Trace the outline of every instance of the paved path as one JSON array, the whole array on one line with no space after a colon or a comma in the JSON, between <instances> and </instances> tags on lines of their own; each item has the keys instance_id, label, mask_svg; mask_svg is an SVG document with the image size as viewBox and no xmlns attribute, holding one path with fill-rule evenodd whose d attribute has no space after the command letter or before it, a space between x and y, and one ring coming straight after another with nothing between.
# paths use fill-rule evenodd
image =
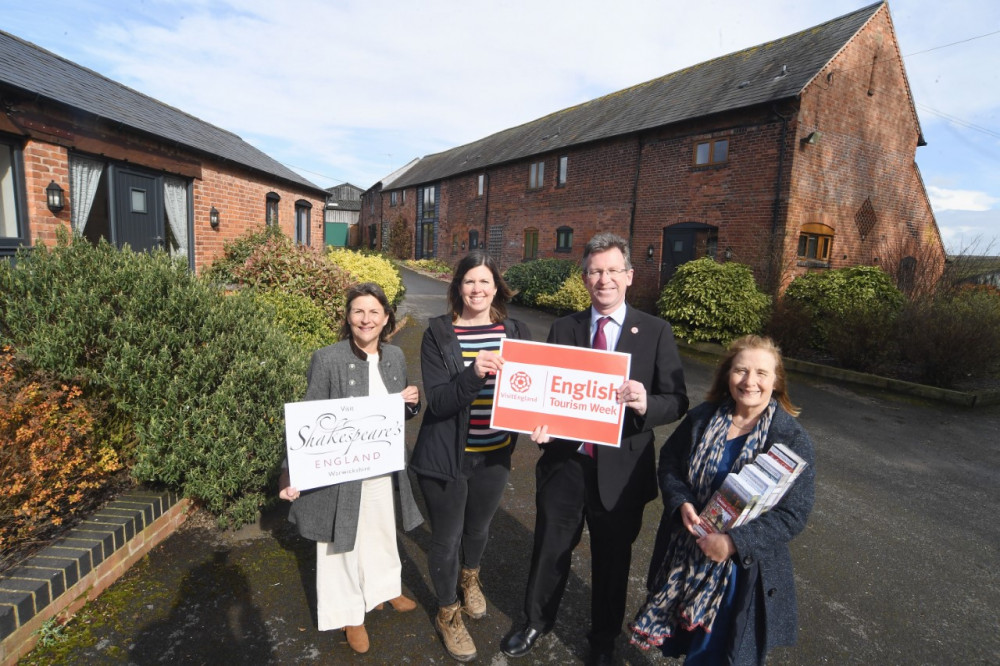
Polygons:
<instances>
[{"instance_id":1,"label":"paved path","mask_svg":"<svg viewBox=\"0 0 1000 666\"><path fill-rule=\"evenodd\" d=\"M768 664L1000 664L1000 579L1000 522L993 517L1000 502L1000 407L970 410L919 403L795 375L790 386L792 398L804 407L801 420L817 445L817 504L806 531L792 543L800 601L800 642L796 648L774 650ZM289 530L280 507L264 514L260 524L234 533L217 531L204 516L197 516L141 562L71 623L64 653L34 653L31 663L115 664L444 664L453 663L443 652L431 626L435 606L425 566L430 532L426 525L401 537L404 585L420 604L415 613L375 612L366 619L374 648L367 656L354 655L338 632L315 631L313 547ZM498 640L519 620L534 517L533 445L522 443L515 452L511 479L492 532L482 575L490 610L485 619L468 622L483 664L507 665ZM585 656L589 590L589 554L585 539L574 555L572 575L557 626L521 664L580 663ZM414 320L395 340L408 354L411 375L419 382L419 344L426 317L445 311L444 284L405 270L408 293L402 310ZM637 609L661 504L647 507L644 530L635 548L630 609ZM706 391L714 360L685 356L684 363L693 403ZM512 314L528 323L537 339L544 339L551 317L515 307ZM626 664L676 664L672 661L625 646L619 651ZM671 428L661 428L658 445Z\"/></svg>"}]
</instances>

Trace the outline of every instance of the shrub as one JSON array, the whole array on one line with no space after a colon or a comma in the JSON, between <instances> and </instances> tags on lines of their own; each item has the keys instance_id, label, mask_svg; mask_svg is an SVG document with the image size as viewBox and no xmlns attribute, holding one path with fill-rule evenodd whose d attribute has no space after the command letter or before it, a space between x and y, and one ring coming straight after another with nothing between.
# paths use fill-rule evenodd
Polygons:
<instances>
[{"instance_id":1,"label":"shrub","mask_svg":"<svg viewBox=\"0 0 1000 666\"><path fill-rule=\"evenodd\" d=\"M826 349L831 327L838 326L845 318L848 312L859 308L874 311L882 307L890 314L902 306L904 298L887 274L877 267L863 266L854 266L807 274L792 281L784 293L784 299L794 303L805 311L811 322L810 330L806 333L809 345L817 349Z\"/></svg>"},{"instance_id":2,"label":"shrub","mask_svg":"<svg viewBox=\"0 0 1000 666\"><path fill-rule=\"evenodd\" d=\"M402 214L398 214L390 221L389 238L387 246L389 255L397 259L410 259L413 255L413 236Z\"/></svg>"},{"instance_id":3,"label":"shrub","mask_svg":"<svg viewBox=\"0 0 1000 666\"><path fill-rule=\"evenodd\" d=\"M114 446L115 442L103 436L99 423L109 409L106 403L95 397L84 397L82 388L76 384L67 384L32 369L16 359L11 347L4 347L0 353L0 476L4 481L0 495L0 550L4 555L0 562L0 569L9 564L25 544L38 541L58 525L78 519L95 508L100 491L113 485L123 467L123 457Z\"/></svg>"},{"instance_id":4,"label":"shrub","mask_svg":"<svg viewBox=\"0 0 1000 666\"><path fill-rule=\"evenodd\" d=\"M224 250L223 255L215 260L205 275L208 278L224 284L231 284L237 281L233 271L236 267L243 265L253 252L273 239L284 237L279 226L265 226L262 230L252 231L224 244Z\"/></svg>"},{"instance_id":5,"label":"shrub","mask_svg":"<svg viewBox=\"0 0 1000 666\"><path fill-rule=\"evenodd\" d=\"M269 312L273 312L272 322L280 329L307 355L319 348L332 344L337 341L338 335L329 324L326 316L322 309L304 296L276 290L264 292L255 292L255 297Z\"/></svg>"},{"instance_id":6,"label":"shrub","mask_svg":"<svg viewBox=\"0 0 1000 666\"><path fill-rule=\"evenodd\" d=\"M938 386L949 387L961 379L992 376L1000 368L1000 297L992 290L972 287L959 289L909 303L899 316L898 336L903 358L915 368L916 380Z\"/></svg>"},{"instance_id":7,"label":"shrub","mask_svg":"<svg viewBox=\"0 0 1000 666\"><path fill-rule=\"evenodd\" d=\"M683 264L662 290L658 305L660 315L670 321L676 335L690 341L710 341L726 343L740 336L760 332L770 304L770 297L760 291L755 284L752 272L748 266L736 263L716 263L710 256Z\"/></svg>"},{"instance_id":8,"label":"shrub","mask_svg":"<svg viewBox=\"0 0 1000 666\"><path fill-rule=\"evenodd\" d=\"M364 253L338 248L330 248L327 253L328 259L349 274L353 282L359 283L366 282L373 282L382 287L391 304L396 307L402 300L405 293L405 288L398 270L390 261L376 253Z\"/></svg>"},{"instance_id":9,"label":"shrub","mask_svg":"<svg viewBox=\"0 0 1000 666\"><path fill-rule=\"evenodd\" d=\"M432 273L438 277L445 277L450 278L454 269L448 264L438 259L421 259L419 260L407 260L403 263L408 267Z\"/></svg>"},{"instance_id":10,"label":"shrub","mask_svg":"<svg viewBox=\"0 0 1000 666\"><path fill-rule=\"evenodd\" d=\"M183 263L173 262L165 253L120 252L102 240L96 247L77 237L69 242L64 232L54 249L40 245L30 253L21 253L13 266L0 261L0 287L6 295L0 313L0 328L35 365L65 380L81 374L94 390L108 395L114 408L133 423L137 444L132 475L139 481L164 483L201 502L225 524L234 525L253 520L265 500L283 454L283 403L299 398L304 389L304 361L249 292L226 296L209 282L192 276Z\"/></svg>"},{"instance_id":11,"label":"shrub","mask_svg":"<svg viewBox=\"0 0 1000 666\"><path fill-rule=\"evenodd\" d=\"M811 320L807 311L796 301L781 298L772 310L769 320L765 328L766 333L780 346L783 355L791 357L800 357L810 349L808 342L809 336L803 333L808 331L811 324Z\"/></svg>"},{"instance_id":12,"label":"shrub","mask_svg":"<svg viewBox=\"0 0 1000 666\"><path fill-rule=\"evenodd\" d=\"M583 282L582 275L578 272L573 272L562 284L558 291L552 294L540 293L535 300L537 305L551 310L558 314L577 312L589 307L591 303L590 295Z\"/></svg>"},{"instance_id":13,"label":"shrub","mask_svg":"<svg viewBox=\"0 0 1000 666\"><path fill-rule=\"evenodd\" d=\"M826 348L840 367L859 371L877 373L886 371L898 361L898 352L896 324L898 310L893 304L869 303L867 304L849 305L844 308L836 324L828 327Z\"/></svg>"},{"instance_id":14,"label":"shrub","mask_svg":"<svg viewBox=\"0 0 1000 666\"><path fill-rule=\"evenodd\" d=\"M538 294L554 294L574 271L579 271L579 264L573 260L563 259L538 259L532 261L516 264L508 269L503 276L511 289L516 292L513 301L527 306L536 306Z\"/></svg>"},{"instance_id":15,"label":"shrub","mask_svg":"<svg viewBox=\"0 0 1000 666\"><path fill-rule=\"evenodd\" d=\"M322 308L331 326L337 327L343 321L346 292L352 281L345 271L327 260L318 252L307 247L296 245L287 237L273 237L255 249L243 264L232 269L238 283L265 291L276 289L305 296Z\"/></svg>"}]
</instances>

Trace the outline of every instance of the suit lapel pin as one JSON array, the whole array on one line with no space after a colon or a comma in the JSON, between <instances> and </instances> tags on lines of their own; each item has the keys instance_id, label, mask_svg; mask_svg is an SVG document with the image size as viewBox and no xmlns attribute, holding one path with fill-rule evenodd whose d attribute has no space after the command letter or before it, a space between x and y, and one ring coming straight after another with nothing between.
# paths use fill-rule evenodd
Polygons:
<instances>
[{"instance_id":1,"label":"suit lapel pin","mask_svg":"<svg viewBox=\"0 0 1000 666\"><path fill-rule=\"evenodd\" d=\"M634 334L638 334L639 330L637 327L632 327L631 329L631 333Z\"/></svg>"}]
</instances>

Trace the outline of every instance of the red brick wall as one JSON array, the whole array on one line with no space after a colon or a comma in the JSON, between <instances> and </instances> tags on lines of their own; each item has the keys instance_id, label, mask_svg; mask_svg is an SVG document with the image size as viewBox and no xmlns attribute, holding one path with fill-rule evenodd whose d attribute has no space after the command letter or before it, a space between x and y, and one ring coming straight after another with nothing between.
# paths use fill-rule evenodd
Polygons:
<instances>
[{"instance_id":1,"label":"red brick wall","mask_svg":"<svg viewBox=\"0 0 1000 666\"><path fill-rule=\"evenodd\" d=\"M503 269L522 260L525 228L539 229L538 257L580 258L584 244L596 231L613 231L627 238L633 232L633 262L636 272L629 299L641 307L652 308L659 291L663 228L693 221L717 228L719 261L730 248L733 260L751 266L761 288L784 287L793 277L814 269L796 258L802 224L821 223L836 229L829 268L873 263L893 272L893 264L908 253L925 262L929 272L939 274L943 263L943 246L914 160L919 131L887 9L883 7L870 22L805 90L801 98L662 128L658 131L612 139L452 177L441 181L438 257L454 264L463 253L451 251L453 235L464 241L470 228L479 229L481 238L489 244L488 227L503 227L503 243L498 258ZM721 166L693 167L695 144L724 136L729 140L729 160ZM861 240L854 216L869 198L880 221L871 234ZM556 228L565 225L574 228L572 253L556 253ZM528 190L530 163L545 161L544 187ZM387 211L402 211L412 227L416 199L411 195L405 207L388 208L388 193L381 195ZM567 186L555 187L559 155L569 155ZM805 146L801 140L814 130L822 133L817 144ZM478 173L487 175L485 196L477 196ZM654 246L653 261L646 260L646 248ZM870 63L878 52L874 75Z\"/></svg>"},{"instance_id":2,"label":"red brick wall","mask_svg":"<svg viewBox=\"0 0 1000 666\"><path fill-rule=\"evenodd\" d=\"M310 220L312 246L322 248L324 196L316 191L299 187L227 162L223 165L205 157L176 147L167 147L150 138L113 132L99 122L81 126L79 120L53 109L36 107L27 102L18 108L31 134L24 146L25 182L31 244L55 243L57 227L69 228L71 192L68 163L70 148L112 159L123 160L154 171L178 174L193 180L194 240L196 271L202 271L222 252L223 244L249 230L264 228L266 194L273 191L279 195L279 221L282 231L289 236L294 236L296 201L305 200L312 204ZM45 190L52 179L64 189L67 205L60 213L54 214L48 209ZM209 211L214 206L220 213L220 227L214 231L209 224Z\"/></svg>"},{"instance_id":3,"label":"red brick wall","mask_svg":"<svg viewBox=\"0 0 1000 666\"><path fill-rule=\"evenodd\" d=\"M802 95L798 135L794 144L794 163L785 236L786 247L793 257L801 224L822 223L836 229L830 263L833 268L859 264L878 265L892 273L901 257L910 254L922 261L929 272L938 276L943 268L944 250L915 159L919 132L898 47L887 8L883 7L840 55L827 66ZM869 198L879 221L873 230L863 239L855 220L856 214ZM807 270L800 265L786 266L785 282ZM814 130L822 134L815 145L803 145L800 140Z\"/></svg>"}]
</instances>

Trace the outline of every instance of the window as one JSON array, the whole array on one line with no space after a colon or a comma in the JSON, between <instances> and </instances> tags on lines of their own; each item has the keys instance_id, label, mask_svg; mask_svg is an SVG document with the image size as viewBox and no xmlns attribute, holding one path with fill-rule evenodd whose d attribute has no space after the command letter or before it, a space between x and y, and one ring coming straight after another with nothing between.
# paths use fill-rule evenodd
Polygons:
<instances>
[{"instance_id":1,"label":"window","mask_svg":"<svg viewBox=\"0 0 1000 666\"><path fill-rule=\"evenodd\" d=\"M369 242L369 249L373 250L376 248L377 238L377 225L373 223L368 226Z\"/></svg>"},{"instance_id":2,"label":"window","mask_svg":"<svg viewBox=\"0 0 1000 666\"><path fill-rule=\"evenodd\" d=\"M568 160L568 156L559 156L557 186L563 186L567 183Z\"/></svg>"},{"instance_id":3,"label":"window","mask_svg":"<svg viewBox=\"0 0 1000 666\"><path fill-rule=\"evenodd\" d=\"M27 222L24 215L22 158L20 147L3 142L0 138L0 255L12 254L19 245L26 244L28 239Z\"/></svg>"},{"instance_id":4,"label":"window","mask_svg":"<svg viewBox=\"0 0 1000 666\"><path fill-rule=\"evenodd\" d=\"M396 191L392 191L390 194L390 206L394 206L393 207L397 205L397 197L398 193Z\"/></svg>"},{"instance_id":5,"label":"window","mask_svg":"<svg viewBox=\"0 0 1000 666\"><path fill-rule=\"evenodd\" d=\"M728 159L728 139L719 139L716 140L697 143L695 149L694 162L696 166L701 166L725 163Z\"/></svg>"},{"instance_id":6,"label":"window","mask_svg":"<svg viewBox=\"0 0 1000 666\"><path fill-rule=\"evenodd\" d=\"M556 229L556 252L570 252L572 247L573 233L572 227L563 226Z\"/></svg>"},{"instance_id":7,"label":"window","mask_svg":"<svg viewBox=\"0 0 1000 666\"><path fill-rule=\"evenodd\" d=\"M834 235L834 230L826 225L813 223L803 225L799 238L797 255L799 259L808 261L812 260L828 263Z\"/></svg>"},{"instance_id":8,"label":"window","mask_svg":"<svg viewBox=\"0 0 1000 666\"><path fill-rule=\"evenodd\" d=\"M477 249L479 245L479 237L478 230L469 230L469 250Z\"/></svg>"},{"instance_id":9,"label":"window","mask_svg":"<svg viewBox=\"0 0 1000 666\"><path fill-rule=\"evenodd\" d=\"M478 177L477 196L483 196L484 192L485 175L481 173Z\"/></svg>"},{"instance_id":10,"label":"window","mask_svg":"<svg viewBox=\"0 0 1000 666\"><path fill-rule=\"evenodd\" d=\"M458 250L458 236L455 234L453 234L451 240L451 254L453 255L457 254Z\"/></svg>"},{"instance_id":11,"label":"window","mask_svg":"<svg viewBox=\"0 0 1000 666\"><path fill-rule=\"evenodd\" d=\"M401 203L405 205L406 199L406 191L405 189L401 191Z\"/></svg>"},{"instance_id":12,"label":"window","mask_svg":"<svg viewBox=\"0 0 1000 666\"><path fill-rule=\"evenodd\" d=\"M279 222L279 216L278 218L280 196L274 192L269 192L266 196L266 226L276 226Z\"/></svg>"},{"instance_id":13,"label":"window","mask_svg":"<svg viewBox=\"0 0 1000 666\"><path fill-rule=\"evenodd\" d=\"M537 258L538 250L538 230L534 228L529 228L524 230L524 260L532 260Z\"/></svg>"},{"instance_id":14,"label":"window","mask_svg":"<svg viewBox=\"0 0 1000 666\"><path fill-rule=\"evenodd\" d=\"M530 165L529 174L529 189L537 189L542 187L544 182L544 162L537 162Z\"/></svg>"},{"instance_id":15,"label":"window","mask_svg":"<svg viewBox=\"0 0 1000 666\"><path fill-rule=\"evenodd\" d=\"M310 233L311 203L305 200L298 200L295 205L296 217L295 240L296 244L311 245Z\"/></svg>"},{"instance_id":16,"label":"window","mask_svg":"<svg viewBox=\"0 0 1000 666\"><path fill-rule=\"evenodd\" d=\"M422 217L427 218L435 218L435 187L428 187L423 189L423 204Z\"/></svg>"}]
</instances>

